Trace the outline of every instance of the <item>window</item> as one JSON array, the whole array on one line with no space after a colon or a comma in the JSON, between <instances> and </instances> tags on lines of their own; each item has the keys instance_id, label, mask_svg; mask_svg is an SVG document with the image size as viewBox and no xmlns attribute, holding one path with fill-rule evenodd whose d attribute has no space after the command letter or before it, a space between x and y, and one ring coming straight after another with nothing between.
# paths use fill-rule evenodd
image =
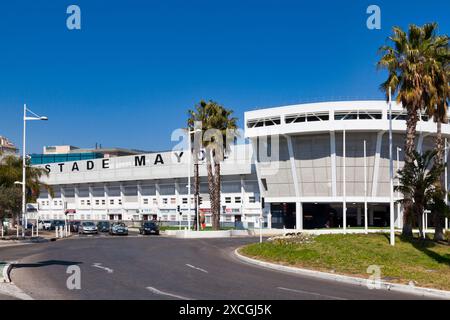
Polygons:
<instances>
[{"instance_id":1,"label":"window","mask_svg":"<svg viewBox=\"0 0 450 320\"><path fill-rule=\"evenodd\" d=\"M182 198L182 204L187 204L188 202L188 198Z\"/></svg>"},{"instance_id":2,"label":"window","mask_svg":"<svg viewBox=\"0 0 450 320\"><path fill-rule=\"evenodd\" d=\"M121 205L122 205L122 199L118 199L118 204Z\"/></svg>"},{"instance_id":3,"label":"window","mask_svg":"<svg viewBox=\"0 0 450 320\"><path fill-rule=\"evenodd\" d=\"M252 197L249 197L249 203L255 203L256 201L255 197L254 196L250 196Z\"/></svg>"},{"instance_id":4,"label":"window","mask_svg":"<svg viewBox=\"0 0 450 320\"><path fill-rule=\"evenodd\" d=\"M85 200L81 200L80 202L82 206L83 205L85 204Z\"/></svg>"},{"instance_id":5,"label":"window","mask_svg":"<svg viewBox=\"0 0 450 320\"><path fill-rule=\"evenodd\" d=\"M96 199L98 200L95 200L95 205L99 206L98 205L100 204L100 200Z\"/></svg>"},{"instance_id":6,"label":"window","mask_svg":"<svg viewBox=\"0 0 450 320\"><path fill-rule=\"evenodd\" d=\"M153 205L158 205L158 201L157 198L153 198Z\"/></svg>"},{"instance_id":7,"label":"window","mask_svg":"<svg viewBox=\"0 0 450 320\"><path fill-rule=\"evenodd\" d=\"M231 197L225 197L225 203L231 203Z\"/></svg>"},{"instance_id":8,"label":"window","mask_svg":"<svg viewBox=\"0 0 450 320\"><path fill-rule=\"evenodd\" d=\"M104 199L102 199L102 205L105 205L106 204L106 200Z\"/></svg>"},{"instance_id":9,"label":"window","mask_svg":"<svg viewBox=\"0 0 450 320\"><path fill-rule=\"evenodd\" d=\"M170 198L170 203L172 204L176 204L176 198Z\"/></svg>"},{"instance_id":10,"label":"window","mask_svg":"<svg viewBox=\"0 0 450 320\"><path fill-rule=\"evenodd\" d=\"M166 198L161 199L163 200L163 204L168 204L168 199Z\"/></svg>"},{"instance_id":11,"label":"window","mask_svg":"<svg viewBox=\"0 0 450 320\"><path fill-rule=\"evenodd\" d=\"M241 197L235 197L235 203L241 203Z\"/></svg>"},{"instance_id":12,"label":"window","mask_svg":"<svg viewBox=\"0 0 450 320\"><path fill-rule=\"evenodd\" d=\"M113 205L114 205L114 199L110 199L110 204Z\"/></svg>"},{"instance_id":13,"label":"window","mask_svg":"<svg viewBox=\"0 0 450 320\"><path fill-rule=\"evenodd\" d=\"M148 202L149 199L148 198L144 198L143 200L143 204L148 205L149 201Z\"/></svg>"},{"instance_id":14,"label":"window","mask_svg":"<svg viewBox=\"0 0 450 320\"><path fill-rule=\"evenodd\" d=\"M54 204L55 206L58 205L58 201L54 201Z\"/></svg>"},{"instance_id":15,"label":"window","mask_svg":"<svg viewBox=\"0 0 450 320\"><path fill-rule=\"evenodd\" d=\"M86 200L86 203L89 207L91 205L91 201L90 200Z\"/></svg>"}]
</instances>

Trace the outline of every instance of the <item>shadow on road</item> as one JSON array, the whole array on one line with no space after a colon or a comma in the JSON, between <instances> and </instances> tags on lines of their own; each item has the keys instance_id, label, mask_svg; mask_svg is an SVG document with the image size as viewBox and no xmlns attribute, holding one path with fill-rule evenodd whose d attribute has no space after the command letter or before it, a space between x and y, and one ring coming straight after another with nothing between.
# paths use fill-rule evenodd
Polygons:
<instances>
[{"instance_id":1,"label":"shadow on road","mask_svg":"<svg viewBox=\"0 0 450 320\"><path fill-rule=\"evenodd\" d=\"M63 266L78 265L83 263L81 262L68 261L56 260L46 260L48 261L43 261L35 263L21 263L15 264L13 265L13 269L26 268L36 268L49 266L56 265Z\"/></svg>"}]
</instances>

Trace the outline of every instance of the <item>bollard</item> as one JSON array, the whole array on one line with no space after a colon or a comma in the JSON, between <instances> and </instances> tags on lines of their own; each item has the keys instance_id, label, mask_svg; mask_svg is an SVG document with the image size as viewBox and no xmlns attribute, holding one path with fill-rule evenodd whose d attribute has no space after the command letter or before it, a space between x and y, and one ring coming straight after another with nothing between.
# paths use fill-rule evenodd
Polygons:
<instances>
[{"instance_id":1,"label":"bollard","mask_svg":"<svg viewBox=\"0 0 450 320\"><path fill-rule=\"evenodd\" d=\"M17 239L19 236L19 228L17 224L16 226L16 231Z\"/></svg>"},{"instance_id":2,"label":"bollard","mask_svg":"<svg viewBox=\"0 0 450 320\"><path fill-rule=\"evenodd\" d=\"M31 236L32 238L34 234L34 225L32 225Z\"/></svg>"},{"instance_id":3,"label":"bollard","mask_svg":"<svg viewBox=\"0 0 450 320\"><path fill-rule=\"evenodd\" d=\"M58 238L58 227L55 227L55 237Z\"/></svg>"}]
</instances>

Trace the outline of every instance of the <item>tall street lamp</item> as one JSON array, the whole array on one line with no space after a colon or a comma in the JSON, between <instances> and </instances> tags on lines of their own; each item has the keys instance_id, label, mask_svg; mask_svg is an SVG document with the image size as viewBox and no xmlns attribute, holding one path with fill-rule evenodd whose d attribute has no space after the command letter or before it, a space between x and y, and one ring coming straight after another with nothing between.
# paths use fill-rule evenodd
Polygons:
<instances>
[{"instance_id":1,"label":"tall street lamp","mask_svg":"<svg viewBox=\"0 0 450 320\"><path fill-rule=\"evenodd\" d=\"M190 229L191 206L191 176L192 154L192 150L191 133L192 135L193 133L195 138L195 133L200 132L202 132L202 130L197 128L197 129L192 130L188 129L189 136L188 141L188 146L189 154L188 161L188 193L188 217L189 215L188 222L188 229ZM199 231L199 222L198 209L197 194L195 194L195 203L196 213L195 211L196 219L196 223L197 231ZM198 151L196 147L194 149L196 153ZM194 164L198 166L198 164L199 163ZM197 168L197 173L198 171L198 167Z\"/></svg>"},{"instance_id":2,"label":"tall street lamp","mask_svg":"<svg viewBox=\"0 0 450 320\"><path fill-rule=\"evenodd\" d=\"M24 104L23 109L23 154L22 158L23 164L22 162L23 167L22 174L22 237L26 236L25 235L25 231L26 225L25 227L26 203L26 121L40 120L45 121L49 119L44 116L40 116L33 112L27 108L26 104ZM33 116L27 116L27 113L29 113Z\"/></svg>"}]
</instances>

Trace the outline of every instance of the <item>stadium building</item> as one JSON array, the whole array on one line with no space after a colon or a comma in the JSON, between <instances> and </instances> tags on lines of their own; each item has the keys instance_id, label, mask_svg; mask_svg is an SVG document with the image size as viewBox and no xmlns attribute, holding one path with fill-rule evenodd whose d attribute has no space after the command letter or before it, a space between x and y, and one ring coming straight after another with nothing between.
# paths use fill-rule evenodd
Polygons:
<instances>
[{"instance_id":1,"label":"stadium building","mask_svg":"<svg viewBox=\"0 0 450 320\"><path fill-rule=\"evenodd\" d=\"M368 226L389 226L389 122L388 107L385 101L347 101L314 103L263 109L245 112L245 135L248 143L233 146L222 166L221 221L230 224L241 221L246 228L259 227L261 213L263 217L263 226L271 228L304 229L342 227L345 220L347 226L364 226L366 215ZM54 197L43 191L38 200L39 219L62 219L66 213L69 219L92 220L116 220L135 221L149 219L157 219L185 225L194 218L194 196L189 199L187 190L188 160L187 152L173 151L110 158L39 164L49 171L49 177L45 181L54 187ZM406 114L400 105L392 103L393 150L394 170L403 166L403 146L406 127ZM417 126L417 147L419 151L433 148L436 124L423 114ZM210 208L205 166L201 164L200 211L206 215L206 222L210 224ZM395 222L398 227L402 226L401 206L395 205ZM442 124L442 131L446 139L450 134L450 125ZM191 215L189 216L189 200L191 204ZM397 200L401 195L395 194Z\"/></svg>"}]
</instances>

